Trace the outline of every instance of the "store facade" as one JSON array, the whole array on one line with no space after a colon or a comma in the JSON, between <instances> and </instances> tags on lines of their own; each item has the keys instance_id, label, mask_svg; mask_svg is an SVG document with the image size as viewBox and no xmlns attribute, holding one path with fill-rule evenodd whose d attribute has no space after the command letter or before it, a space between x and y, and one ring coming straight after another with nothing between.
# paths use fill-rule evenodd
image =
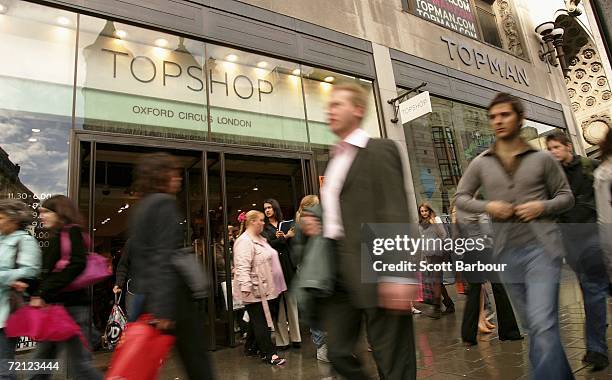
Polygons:
<instances>
[{"instance_id":1,"label":"store facade","mask_svg":"<svg viewBox=\"0 0 612 380\"><path fill-rule=\"evenodd\" d=\"M99 252L115 256L125 242L130 207L136 200L131 184L134 162L145 153L164 151L178 156L184 168L185 184L179 199L185 215L185 245L193 245L203 266L215 280L215 292L208 301L211 346L233 344L236 323L229 284L231 239L238 212L261 207L264 198L278 198L286 215L293 214L302 195L317 192L334 138L326 128L325 106L333 84L348 81L360 84L370 92L370 105L364 127L371 136L395 139L405 146L411 169L407 179L414 219L418 202L431 202L440 215L448 214L457 183L470 160L493 142L485 108L496 92L507 91L524 99L528 109L524 137L541 149L544 135L561 128L576 140L576 129L562 74L538 59L539 43L530 33L529 0L435 0L316 2L307 7L299 2L269 2L264 0L136 1L58 0L42 1L0 0L0 49L10 53L0 64L1 195L22 197L34 202L59 192L77 199ZM432 113L406 124L393 123L394 109L386 101L425 82L432 99Z\"/></svg>"},{"instance_id":2,"label":"store facade","mask_svg":"<svg viewBox=\"0 0 612 380\"><path fill-rule=\"evenodd\" d=\"M138 23L128 14L119 17L103 12L93 15L72 7L68 9L24 1L2 1L0 20L0 48L8 53L0 66L0 125L2 157L2 197L20 198L34 205L53 194L66 194L77 201L98 252L117 259L125 245L130 209L137 200L132 186L134 164L143 154L162 151L176 155L184 168L184 187L178 198L185 217L185 245L195 247L199 263L210 273L215 289L208 301L210 347L234 344L236 320L231 305L231 245L239 212L263 208L263 199L276 198L289 220L305 194L318 192L319 175L323 173L334 136L326 129L326 103L332 87L339 82L357 82L369 91L371 100L365 127L372 136L382 136L373 86L375 78L372 57L364 41L325 31L329 37L343 39L345 44L294 33L294 44L300 43L300 50L288 51L289 38L277 42L286 50L269 52L270 44L264 49L238 47L240 40L230 45L218 31L200 30L220 38L167 31L174 25L165 25L166 32ZM108 314L106 308L112 283L95 286L93 318L97 327L102 327ZM219 30L235 24L229 12L216 11ZM300 59L307 49L315 50L319 58ZM271 31L263 27L249 32L265 33L269 42ZM227 25L218 22L226 14ZM277 34L273 40L284 39Z\"/></svg>"}]
</instances>

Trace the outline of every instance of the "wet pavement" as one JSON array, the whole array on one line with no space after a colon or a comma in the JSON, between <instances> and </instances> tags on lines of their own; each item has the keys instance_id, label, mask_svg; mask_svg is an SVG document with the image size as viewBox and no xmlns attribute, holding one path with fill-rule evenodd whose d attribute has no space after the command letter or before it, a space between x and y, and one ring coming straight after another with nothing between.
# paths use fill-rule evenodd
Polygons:
<instances>
[{"instance_id":1,"label":"wet pavement","mask_svg":"<svg viewBox=\"0 0 612 380\"><path fill-rule=\"evenodd\" d=\"M423 315L415 315L415 327L417 354L417 379L499 379L503 380L528 379L528 341L500 342L496 334L480 335L477 347L464 348L460 338L461 319L466 296L457 294L454 286L447 286L456 305L456 313L447 315L438 320L433 320ZM336 378L330 365L316 360L316 351L307 332L303 336L304 341L301 349L292 349L282 353L289 361L284 367L273 367L262 362L258 359L244 356L242 347L220 349L211 353L219 380L291 380L332 379ZM611 367L599 372L592 372L581 360L585 352L585 342L583 338L584 316L579 287L570 271L564 271L560 302L560 320L564 347L576 379L612 379L612 371ZM160 380L186 379L178 361L174 356L166 363L161 375ZM375 364L363 338L363 342L357 349L356 355L363 360L366 370L376 379ZM105 367L111 354L96 354L96 365L101 368ZM608 313L612 315L612 299L609 298ZM608 332L608 344L612 347L612 337Z\"/></svg>"}]
</instances>

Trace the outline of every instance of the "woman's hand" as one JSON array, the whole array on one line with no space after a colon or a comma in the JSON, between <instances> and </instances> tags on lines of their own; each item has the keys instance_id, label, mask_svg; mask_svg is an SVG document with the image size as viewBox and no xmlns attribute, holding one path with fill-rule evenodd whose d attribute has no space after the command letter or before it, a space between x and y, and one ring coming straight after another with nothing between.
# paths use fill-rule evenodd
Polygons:
<instances>
[{"instance_id":1,"label":"woman's hand","mask_svg":"<svg viewBox=\"0 0 612 380\"><path fill-rule=\"evenodd\" d=\"M279 238L284 238L282 239L286 238L286 235L283 233L285 232L283 232L279 230L280 231L276 231L276 237Z\"/></svg>"},{"instance_id":2,"label":"woman's hand","mask_svg":"<svg viewBox=\"0 0 612 380\"><path fill-rule=\"evenodd\" d=\"M26 283L20 281L16 281L11 284L11 287L18 292L22 292L26 290L27 289L29 285Z\"/></svg>"},{"instance_id":3,"label":"woman's hand","mask_svg":"<svg viewBox=\"0 0 612 380\"><path fill-rule=\"evenodd\" d=\"M112 290L114 294L117 294L122 292L122 290L119 286L115 285Z\"/></svg>"},{"instance_id":4,"label":"woman's hand","mask_svg":"<svg viewBox=\"0 0 612 380\"><path fill-rule=\"evenodd\" d=\"M42 298L38 297L31 297L30 301L30 305L31 307L40 308L45 307L46 305L45 301Z\"/></svg>"},{"instance_id":5,"label":"woman's hand","mask_svg":"<svg viewBox=\"0 0 612 380\"><path fill-rule=\"evenodd\" d=\"M295 237L295 232L293 228L288 231L288 232L285 236L285 238L290 239Z\"/></svg>"},{"instance_id":6,"label":"woman's hand","mask_svg":"<svg viewBox=\"0 0 612 380\"><path fill-rule=\"evenodd\" d=\"M151 324L157 328L158 330L165 331L169 331L173 329L175 325L174 321L173 321L166 319L159 319L151 321Z\"/></svg>"}]
</instances>

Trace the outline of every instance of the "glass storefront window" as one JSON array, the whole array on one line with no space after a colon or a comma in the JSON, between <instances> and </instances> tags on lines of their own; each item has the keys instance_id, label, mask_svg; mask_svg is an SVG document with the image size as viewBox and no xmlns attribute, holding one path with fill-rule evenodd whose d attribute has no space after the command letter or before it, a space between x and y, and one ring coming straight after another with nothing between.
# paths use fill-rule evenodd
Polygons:
<instances>
[{"instance_id":1,"label":"glass storefront window","mask_svg":"<svg viewBox=\"0 0 612 380\"><path fill-rule=\"evenodd\" d=\"M69 141L72 111L72 92L77 20L77 14L25 2L17 1L6 4L0 16L0 50L6 53L0 63L0 154L0 198L18 198L32 204L52 194L66 194L69 156Z\"/></svg>"},{"instance_id":2,"label":"glass storefront window","mask_svg":"<svg viewBox=\"0 0 612 380\"><path fill-rule=\"evenodd\" d=\"M198 41L116 22L82 15L80 20L78 59L76 111L77 127L92 130L187 139L206 139L208 128L206 102L206 80L204 76L204 44Z\"/></svg>"},{"instance_id":3,"label":"glass storefront window","mask_svg":"<svg viewBox=\"0 0 612 380\"><path fill-rule=\"evenodd\" d=\"M210 88L211 135L213 141L229 143L299 149L305 149L308 141L299 68L298 64L207 43L206 49L207 65L207 78Z\"/></svg>"},{"instance_id":4,"label":"glass storefront window","mask_svg":"<svg viewBox=\"0 0 612 380\"><path fill-rule=\"evenodd\" d=\"M455 194L459 180L470 162L494 143L495 137L489 125L487 110L436 97L432 97L432 113L406 124L404 130L410 161L415 190L418 203L427 202L431 204L438 215L447 218L450 211L451 202ZM538 149L546 149L545 140L546 135L561 129L526 120L521 133L527 142Z\"/></svg>"}]
</instances>

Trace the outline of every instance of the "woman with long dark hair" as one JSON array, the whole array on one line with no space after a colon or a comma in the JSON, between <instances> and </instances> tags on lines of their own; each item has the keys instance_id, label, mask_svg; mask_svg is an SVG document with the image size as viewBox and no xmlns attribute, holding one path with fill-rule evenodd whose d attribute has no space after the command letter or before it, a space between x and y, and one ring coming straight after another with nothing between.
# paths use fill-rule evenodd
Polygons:
<instances>
[{"instance_id":1,"label":"woman with long dark hair","mask_svg":"<svg viewBox=\"0 0 612 380\"><path fill-rule=\"evenodd\" d=\"M296 269L291 259L289 240L296 236L292 228L286 233L281 230L281 224L284 220L280 205L278 201L274 199L266 199L264 202L265 226L262 234L268 241L271 246L278 252L281 265L287 286L289 288L295 274ZM275 334L277 347L282 350L288 349L291 344L296 348L301 347L301 338L298 313L297 301L293 295L286 291L279 298L279 305L277 323Z\"/></svg>"},{"instance_id":2,"label":"woman with long dark hair","mask_svg":"<svg viewBox=\"0 0 612 380\"><path fill-rule=\"evenodd\" d=\"M446 308L444 313L454 313L454 304L447 291L443 282L443 271L433 271L427 274L427 289L432 289L431 302L433 305L433 311L425 315L435 319L439 319L442 313L441 308L442 296L443 302ZM436 216L436 214L431 205L427 203L423 203L419 205L419 226L420 234L423 239L444 239L448 236L440 218ZM445 253L443 250L430 249L423 252L426 258L428 264L443 264Z\"/></svg>"},{"instance_id":3,"label":"woman with long dark hair","mask_svg":"<svg viewBox=\"0 0 612 380\"><path fill-rule=\"evenodd\" d=\"M139 310L152 315L154 324L159 330L176 335L176 347L189 379L205 380L214 378L211 364L207 352L203 327L203 318L188 286L173 265L172 258L182 246L184 233L181 216L176 201L176 194L180 191L182 182L182 169L175 157L165 153L154 153L142 157L137 164L135 186L142 196L130 221L130 250L131 270L138 287L138 295L139 305L132 305L131 309L135 314Z\"/></svg>"},{"instance_id":4,"label":"woman with long dark hair","mask_svg":"<svg viewBox=\"0 0 612 380\"><path fill-rule=\"evenodd\" d=\"M39 209L40 220L43 228L50 233L50 239L43 246L41 279L32 295L30 305L36 307L43 307L48 303L62 304L81 329L83 336L89 341L90 322L89 315L91 305L88 288L71 291L61 291L76 279L84 270L87 264L87 244L83 236L82 220L74 202L62 195L55 195L45 200ZM47 360L56 358L60 348L66 349L74 378L87 380L92 379L102 379L102 375L93 367L91 354L78 337L73 337L65 342L38 342L35 358L39 360ZM70 261L60 272L55 270L56 265L61 258L63 249L70 249ZM67 234L70 247L62 247L62 234ZM36 375L33 379L48 379L51 375Z\"/></svg>"}]
</instances>

